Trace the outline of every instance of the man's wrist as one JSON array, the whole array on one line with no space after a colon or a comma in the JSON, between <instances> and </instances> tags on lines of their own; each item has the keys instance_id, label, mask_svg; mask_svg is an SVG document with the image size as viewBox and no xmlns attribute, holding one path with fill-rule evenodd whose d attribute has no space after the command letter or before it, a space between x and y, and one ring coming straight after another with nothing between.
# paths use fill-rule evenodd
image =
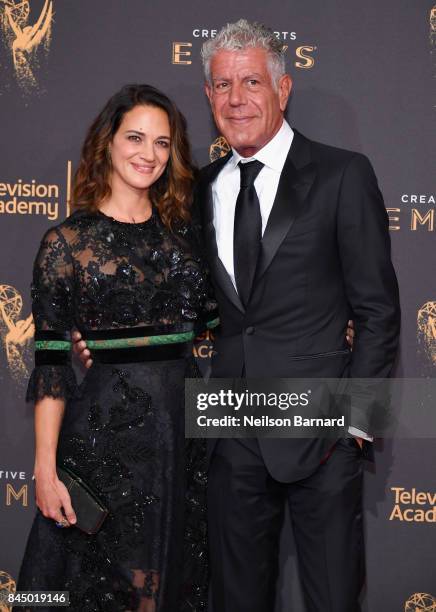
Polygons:
<instances>
[{"instance_id":1,"label":"man's wrist","mask_svg":"<svg viewBox=\"0 0 436 612\"><path fill-rule=\"evenodd\" d=\"M359 429L349 425L348 429L348 433L354 437L359 438L361 438L369 442L373 442L374 438L369 434Z\"/></svg>"}]
</instances>

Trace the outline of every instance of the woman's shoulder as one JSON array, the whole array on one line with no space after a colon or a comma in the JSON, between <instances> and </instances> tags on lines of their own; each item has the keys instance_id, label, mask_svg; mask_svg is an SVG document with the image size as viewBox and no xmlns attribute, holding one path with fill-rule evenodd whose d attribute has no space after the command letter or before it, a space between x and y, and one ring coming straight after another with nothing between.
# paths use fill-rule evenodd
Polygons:
<instances>
[{"instance_id":1,"label":"woman's shoulder","mask_svg":"<svg viewBox=\"0 0 436 612\"><path fill-rule=\"evenodd\" d=\"M61 231L71 229L78 229L80 230L90 226L96 225L100 218L99 214L96 212L84 209L82 210L79 209L72 212L58 227Z\"/></svg>"},{"instance_id":2,"label":"woman's shoulder","mask_svg":"<svg viewBox=\"0 0 436 612\"><path fill-rule=\"evenodd\" d=\"M51 243L60 241L69 244L73 243L77 238L79 236L83 236L87 230L95 226L99 221L97 214L89 211L81 210L77 210L60 223L49 228L43 236L42 241L44 243Z\"/></svg>"}]
</instances>

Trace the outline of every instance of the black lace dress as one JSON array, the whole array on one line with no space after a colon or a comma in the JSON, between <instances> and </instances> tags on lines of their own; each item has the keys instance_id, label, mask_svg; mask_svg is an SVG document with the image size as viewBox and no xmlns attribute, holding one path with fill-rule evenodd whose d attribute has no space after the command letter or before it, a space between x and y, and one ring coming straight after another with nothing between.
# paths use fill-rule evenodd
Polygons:
<instances>
[{"instance_id":1,"label":"black lace dress","mask_svg":"<svg viewBox=\"0 0 436 612\"><path fill-rule=\"evenodd\" d=\"M35 367L29 384L28 399L34 401L47 396L67 400L58 446L58 462L80 476L102 499L111 512L96 535L87 535L76 528L61 529L38 511L28 541L17 587L21 590L62 590L70 592L70 609L85 612L97 611L190 612L206 609L207 589L204 507L205 476L201 470L202 447L193 441L184 443L184 377L197 375L190 340L206 326L213 326L217 311L193 226L181 227L172 233L165 229L155 210L147 222L135 224L119 222L99 212L76 213L44 236L35 264L32 291L35 326ZM78 328L88 341L95 361L78 388L70 360L70 329Z\"/></svg>"}]
</instances>

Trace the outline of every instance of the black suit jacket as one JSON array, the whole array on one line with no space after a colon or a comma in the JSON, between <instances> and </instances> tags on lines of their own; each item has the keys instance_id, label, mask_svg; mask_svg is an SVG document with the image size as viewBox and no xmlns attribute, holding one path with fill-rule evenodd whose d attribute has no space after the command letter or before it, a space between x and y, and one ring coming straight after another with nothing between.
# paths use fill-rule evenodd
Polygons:
<instances>
[{"instance_id":1,"label":"black suit jacket","mask_svg":"<svg viewBox=\"0 0 436 612\"><path fill-rule=\"evenodd\" d=\"M245 310L218 255L213 220L212 183L231 154L205 167L200 173L195 205L200 209L206 249L220 314L221 325L215 341L211 376L216 377L240 377L244 370L247 378L277 377L292 378L373 378L388 377L392 368L398 344L400 321L398 286L391 261L387 214L373 169L365 156L311 141L295 131L294 138L282 172L276 196L264 234L250 301ZM262 454L269 471L278 480L288 482L303 478L316 469L332 442L327 439L258 439ZM371 434L368 420L370 396L359 397L350 424ZM354 319L356 336L352 353L348 349L345 338L346 321ZM213 441L209 446L209 454L213 449Z\"/></svg>"}]
</instances>

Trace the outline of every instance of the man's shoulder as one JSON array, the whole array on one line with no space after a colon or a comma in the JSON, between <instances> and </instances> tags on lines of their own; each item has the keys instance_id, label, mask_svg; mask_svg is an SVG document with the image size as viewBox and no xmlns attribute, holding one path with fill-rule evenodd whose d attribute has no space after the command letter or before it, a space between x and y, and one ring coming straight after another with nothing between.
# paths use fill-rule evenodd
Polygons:
<instances>
[{"instance_id":1,"label":"man's shoulder","mask_svg":"<svg viewBox=\"0 0 436 612\"><path fill-rule=\"evenodd\" d=\"M294 130L297 138L301 138L309 145L311 153L311 157L314 162L320 164L325 164L332 166L342 167L347 165L352 161L358 164L362 164L367 165L369 162L368 158L363 154L357 151L336 146L310 139Z\"/></svg>"},{"instance_id":2,"label":"man's shoulder","mask_svg":"<svg viewBox=\"0 0 436 612\"><path fill-rule=\"evenodd\" d=\"M216 159L210 163L200 168L199 175L199 180L207 180L216 175L219 171L229 160L233 156L231 151Z\"/></svg>"}]
</instances>

